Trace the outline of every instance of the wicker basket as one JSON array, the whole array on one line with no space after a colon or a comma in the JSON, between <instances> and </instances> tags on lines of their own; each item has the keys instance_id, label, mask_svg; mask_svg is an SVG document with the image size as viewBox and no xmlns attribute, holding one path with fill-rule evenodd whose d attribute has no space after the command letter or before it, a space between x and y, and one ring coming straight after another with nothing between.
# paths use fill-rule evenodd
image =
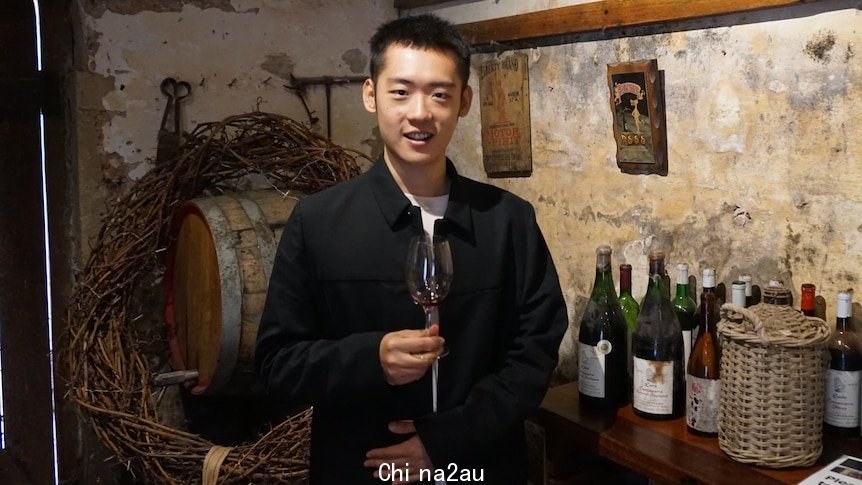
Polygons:
<instances>
[{"instance_id":1,"label":"wicker basket","mask_svg":"<svg viewBox=\"0 0 862 485\"><path fill-rule=\"evenodd\" d=\"M824 411L826 369L828 364L827 342L830 336L830 328L822 319L805 316L788 306L759 304L746 309L725 303L722 307L722 319L717 326L722 342L719 447L735 461L774 468L813 465L822 452L822 422Z\"/></svg>"}]
</instances>

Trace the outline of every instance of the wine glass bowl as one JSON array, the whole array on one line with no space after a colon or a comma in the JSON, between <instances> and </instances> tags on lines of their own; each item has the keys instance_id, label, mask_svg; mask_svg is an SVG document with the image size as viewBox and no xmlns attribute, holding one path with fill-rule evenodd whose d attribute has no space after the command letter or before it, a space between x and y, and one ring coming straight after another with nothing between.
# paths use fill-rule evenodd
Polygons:
<instances>
[{"instance_id":1,"label":"wine glass bowl","mask_svg":"<svg viewBox=\"0 0 862 485\"><path fill-rule=\"evenodd\" d=\"M406 281L409 292L415 303L422 306L425 316L425 329L430 328L434 323L439 324L439 320L437 308L439 304L449 293L453 276L453 269L450 246L448 240L441 236L415 236L411 239L408 251L406 266Z\"/></svg>"}]
</instances>

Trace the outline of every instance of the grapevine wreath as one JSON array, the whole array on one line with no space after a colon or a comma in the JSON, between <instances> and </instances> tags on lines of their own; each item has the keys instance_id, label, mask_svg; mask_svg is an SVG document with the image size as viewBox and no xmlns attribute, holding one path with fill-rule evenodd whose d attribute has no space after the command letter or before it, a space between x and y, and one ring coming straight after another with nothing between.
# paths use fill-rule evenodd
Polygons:
<instances>
[{"instance_id":1,"label":"grapevine wreath","mask_svg":"<svg viewBox=\"0 0 862 485\"><path fill-rule=\"evenodd\" d=\"M110 204L86 264L72 291L67 312L66 356L69 374L68 394L98 436L122 464L149 483L184 484L196 482L244 483L268 483L288 481L306 476L311 410L293 415L263 434L258 441L230 448L219 446L200 436L160 423L156 393L160 391L151 381L157 373L136 330L132 306L135 290L145 277L161 270L173 210L184 201L224 190L246 176L261 177L281 192L296 190L309 194L360 174L356 159L365 155L339 147L290 118L261 112L254 112L196 126L172 158L157 165Z\"/></svg>"}]
</instances>

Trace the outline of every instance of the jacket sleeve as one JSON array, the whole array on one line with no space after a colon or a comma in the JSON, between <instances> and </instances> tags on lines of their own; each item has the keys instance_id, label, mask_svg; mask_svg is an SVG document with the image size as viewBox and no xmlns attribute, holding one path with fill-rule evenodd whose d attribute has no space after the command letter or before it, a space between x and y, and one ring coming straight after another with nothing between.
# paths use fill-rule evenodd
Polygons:
<instances>
[{"instance_id":1,"label":"jacket sleeve","mask_svg":"<svg viewBox=\"0 0 862 485\"><path fill-rule=\"evenodd\" d=\"M315 279L302 218L302 201L295 207L284 229L274 261L266 300L259 327L255 352L255 369L269 393L280 395L297 404L309 404L388 388L379 358L379 344L385 332L369 332L357 333L338 338L327 338L314 303Z\"/></svg>"},{"instance_id":2,"label":"jacket sleeve","mask_svg":"<svg viewBox=\"0 0 862 485\"><path fill-rule=\"evenodd\" d=\"M536 222L534 213L531 207L528 216L524 218L519 231L513 231L513 243L516 257L515 266L517 309L516 328L509 330L505 360L501 367L476 383L462 406L434 415L429 415L415 421L418 432L433 464L437 467L456 462L460 456L474 456L477 449L492 452L502 442L501 437L522 431L524 420L538 408L544 396L558 358L559 344L568 325L568 317L557 274L545 241Z\"/></svg>"}]
</instances>

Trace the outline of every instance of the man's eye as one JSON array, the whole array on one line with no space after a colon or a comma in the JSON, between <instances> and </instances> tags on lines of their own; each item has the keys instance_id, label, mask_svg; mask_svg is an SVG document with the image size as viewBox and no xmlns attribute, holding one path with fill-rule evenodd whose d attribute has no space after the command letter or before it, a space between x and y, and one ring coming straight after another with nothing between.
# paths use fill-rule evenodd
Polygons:
<instances>
[{"instance_id":1,"label":"man's eye","mask_svg":"<svg viewBox=\"0 0 862 485\"><path fill-rule=\"evenodd\" d=\"M393 94L396 96L405 96L407 95L407 91L405 90L393 90L392 93Z\"/></svg>"},{"instance_id":2,"label":"man's eye","mask_svg":"<svg viewBox=\"0 0 862 485\"><path fill-rule=\"evenodd\" d=\"M448 93L440 92L439 93L435 93L434 92L433 97L445 100L450 98L450 96Z\"/></svg>"}]
</instances>

